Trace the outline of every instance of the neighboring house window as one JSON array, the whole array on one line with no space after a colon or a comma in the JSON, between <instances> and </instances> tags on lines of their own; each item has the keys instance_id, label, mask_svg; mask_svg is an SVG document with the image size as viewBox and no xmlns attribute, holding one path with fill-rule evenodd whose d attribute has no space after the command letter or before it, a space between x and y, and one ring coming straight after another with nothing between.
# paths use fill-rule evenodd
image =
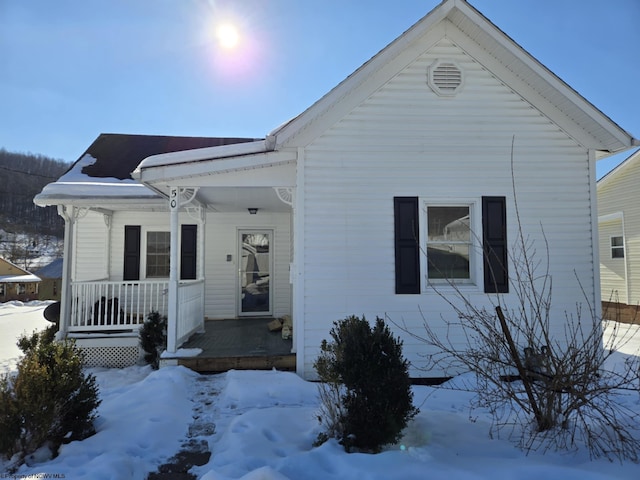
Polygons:
<instances>
[{"instance_id":1,"label":"neighboring house window","mask_svg":"<svg viewBox=\"0 0 640 480\"><path fill-rule=\"evenodd\" d=\"M5 290L5 284L3 283L1 284L0 285L0 296L4 297L6 295Z\"/></svg>"},{"instance_id":2,"label":"neighboring house window","mask_svg":"<svg viewBox=\"0 0 640 480\"><path fill-rule=\"evenodd\" d=\"M168 278L170 265L170 232L147 231L146 258L146 278Z\"/></svg>"},{"instance_id":3,"label":"neighboring house window","mask_svg":"<svg viewBox=\"0 0 640 480\"><path fill-rule=\"evenodd\" d=\"M418 197L394 197L396 281L396 294L416 294L421 292L420 271L424 273L429 284L483 284L484 293L508 293L508 265L506 231L506 197L482 197L481 213L477 201L457 204L453 203L439 204L430 201L423 205L422 217L418 207ZM482 256L483 277L478 279L480 256ZM427 238L421 242L420 232Z\"/></svg>"},{"instance_id":4,"label":"neighboring house window","mask_svg":"<svg viewBox=\"0 0 640 480\"><path fill-rule=\"evenodd\" d=\"M26 293L26 285L22 283L18 283L16 287L16 291L18 295L21 295Z\"/></svg>"},{"instance_id":5,"label":"neighboring house window","mask_svg":"<svg viewBox=\"0 0 640 480\"><path fill-rule=\"evenodd\" d=\"M614 236L610 238L611 246L611 258L624 258L624 241L622 236Z\"/></svg>"}]
</instances>

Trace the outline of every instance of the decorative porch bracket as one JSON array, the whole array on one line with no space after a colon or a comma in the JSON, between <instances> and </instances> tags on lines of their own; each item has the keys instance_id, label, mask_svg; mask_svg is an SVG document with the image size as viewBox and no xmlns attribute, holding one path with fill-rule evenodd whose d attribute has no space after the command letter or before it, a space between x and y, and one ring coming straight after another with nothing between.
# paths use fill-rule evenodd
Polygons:
<instances>
[{"instance_id":1,"label":"decorative porch bracket","mask_svg":"<svg viewBox=\"0 0 640 480\"><path fill-rule=\"evenodd\" d=\"M289 187L273 187L280 201L287 205L292 206L293 204L293 188Z\"/></svg>"}]
</instances>

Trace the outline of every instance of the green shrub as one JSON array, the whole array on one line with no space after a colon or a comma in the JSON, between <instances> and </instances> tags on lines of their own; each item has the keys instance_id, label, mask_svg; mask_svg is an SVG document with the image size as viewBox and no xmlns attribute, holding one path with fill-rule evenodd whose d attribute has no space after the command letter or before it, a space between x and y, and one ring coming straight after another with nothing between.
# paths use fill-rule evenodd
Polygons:
<instances>
[{"instance_id":1,"label":"green shrub","mask_svg":"<svg viewBox=\"0 0 640 480\"><path fill-rule=\"evenodd\" d=\"M332 343L322 340L321 353L314 365L322 384L321 395L322 404L319 419L326 429L318 438L319 443L331 437L337 438L347 451L354 450L372 452L378 452L384 444L397 443L406 424L419 412L412 404L413 399L407 361L402 357L402 341L394 337L382 319L378 318L372 329L364 317L351 316L339 322L335 322L330 334L333 339Z\"/></svg>"},{"instance_id":2,"label":"green shrub","mask_svg":"<svg viewBox=\"0 0 640 480\"><path fill-rule=\"evenodd\" d=\"M144 358L147 363L151 364L154 369L158 369L161 352L166 349L167 341L167 317L161 315L156 311L151 311L139 332L139 339L141 348L145 351Z\"/></svg>"},{"instance_id":3,"label":"green shrub","mask_svg":"<svg viewBox=\"0 0 640 480\"><path fill-rule=\"evenodd\" d=\"M18 364L15 378L5 375L0 381L0 453L10 456L19 452L23 456L29 454L48 443L55 456L60 445L66 442L86 438L95 432L93 425L96 415L95 411L100 403L95 378L91 375L85 375L82 369L82 354L72 341L54 342L51 330L19 338L18 345L25 354Z\"/></svg>"}]
</instances>

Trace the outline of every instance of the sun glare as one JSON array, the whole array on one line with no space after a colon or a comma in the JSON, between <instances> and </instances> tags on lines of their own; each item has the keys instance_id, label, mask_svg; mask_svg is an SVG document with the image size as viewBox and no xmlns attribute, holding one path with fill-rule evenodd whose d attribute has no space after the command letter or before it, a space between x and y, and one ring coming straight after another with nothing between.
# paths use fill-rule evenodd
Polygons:
<instances>
[{"instance_id":1,"label":"sun glare","mask_svg":"<svg viewBox=\"0 0 640 480\"><path fill-rule=\"evenodd\" d=\"M224 24L217 27L216 32L216 37L219 43L223 48L228 49L233 49L238 45L239 41L239 34L238 30L234 25L230 24Z\"/></svg>"}]
</instances>

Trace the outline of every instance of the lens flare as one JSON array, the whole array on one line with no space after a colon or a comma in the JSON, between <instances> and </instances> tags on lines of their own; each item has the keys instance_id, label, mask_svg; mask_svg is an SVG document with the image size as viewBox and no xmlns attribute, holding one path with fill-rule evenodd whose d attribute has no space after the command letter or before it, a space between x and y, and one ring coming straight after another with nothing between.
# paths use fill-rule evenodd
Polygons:
<instances>
[{"instance_id":1,"label":"lens flare","mask_svg":"<svg viewBox=\"0 0 640 480\"><path fill-rule=\"evenodd\" d=\"M218 26L216 30L216 37L220 46L226 49L231 49L235 48L238 44L240 39L239 34L237 27L231 24L223 24Z\"/></svg>"}]
</instances>

